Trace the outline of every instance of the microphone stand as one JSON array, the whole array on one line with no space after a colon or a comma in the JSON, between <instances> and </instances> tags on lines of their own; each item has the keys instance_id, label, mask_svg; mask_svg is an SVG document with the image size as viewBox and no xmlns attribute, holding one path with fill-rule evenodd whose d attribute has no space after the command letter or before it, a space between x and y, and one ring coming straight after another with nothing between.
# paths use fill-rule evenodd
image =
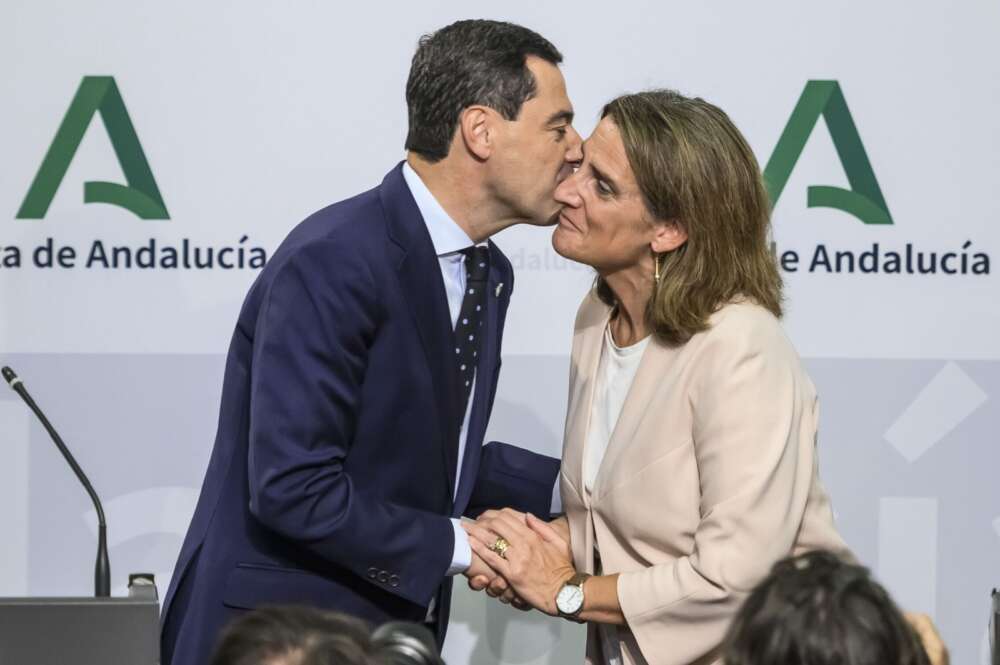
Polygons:
<instances>
[{"instance_id":1,"label":"microphone stand","mask_svg":"<svg viewBox=\"0 0 1000 665\"><path fill-rule=\"evenodd\" d=\"M50 422L28 393L23 383L11 368L4 366L0 372L12 389L17 392L38 418L92 500L98 516L98 550L95 568L95 597L110 597L110 566L108 554L105 514L100 500L87 477Z\"/></svg>"}]
</instances>

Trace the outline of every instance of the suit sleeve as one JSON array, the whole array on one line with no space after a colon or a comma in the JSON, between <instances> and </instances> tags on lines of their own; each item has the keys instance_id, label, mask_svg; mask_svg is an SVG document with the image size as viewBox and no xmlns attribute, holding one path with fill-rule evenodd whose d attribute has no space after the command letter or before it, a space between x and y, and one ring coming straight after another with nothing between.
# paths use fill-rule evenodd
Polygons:
<instances>
[{"instance_id":1,"label":"suit sleeve","mask_svg":"<svg viewBox=\"0 0 1000 665\"><path fill-rule=\"evenodd\" d=\"M484 446L476 481L465 516L475 518L488 509L513 508L522 512L528 512L548 521L551 512L553 491L561 465L560 460L501 442L493 441Z\"/></svg>"},{"instance_id":2,"label":"suit sleeve","mask_svg":"<svg viewBox=\"0 0 1000 665\"><path fill-rule=\"evenodd\" d=\"M689 397L694 414L692 434L700 481L700 522L695 532L693 552L674 561L619 575L618 597L628 625L650 663L673 664L698 662L719 647L731 620L748 593L766 575L774 563L791 552L806 506L814 462L815 400L811 384L799 365L799 360L777 326L757 324L750 330L737 330L706 343L700 354L699 378L694 381Z\"/></svg>"},{"instance_id":3,"label":"suit sleeve","mask_svg":"<svg viewBox=\"0 0 1000 665\"><path fill-rule=\"evenodd\" d=\"M324 240L299 249L279 266L263 299L255 330L251 388L248 474L251 513L266 526L303 547L391 593L418 604L427 605L441 583L452 557L454 534L449 518L388 502L371 489L357 484L345 468L355 431L369 349L378 331L380 311L374 277L358 251ZM390 575L371 575L373 569Z\"/></svg>"}]
</instances>

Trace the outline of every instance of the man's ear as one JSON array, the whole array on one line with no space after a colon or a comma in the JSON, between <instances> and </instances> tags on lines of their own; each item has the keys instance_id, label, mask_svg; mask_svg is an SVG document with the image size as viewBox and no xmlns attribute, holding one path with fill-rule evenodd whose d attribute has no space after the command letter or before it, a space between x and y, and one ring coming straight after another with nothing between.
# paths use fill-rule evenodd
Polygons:
<instances>
[{"instance_id":1,"label":"man's ear","mask_svg":"<svg viewBox=\"0 0 1000 665\"><path fill-rule=\"evenodd\" d=\"M670 220L655 223L655 233L651 243L651 248L653 252L659 254L672 251L680 247L685 244L688 238L687 231L678 220Z\"/></svg>"},{"instance_id":2,"label":"man's ear","mask_svg":"<svg viewBox=\"0 0 1000 665\"><path fill-rule=\"evenodd\" d=\"M459 120L459 128L460 136L467 150L478 159L485 160L491 155L494 147L491 110L483 106L474 105L466 108L461 112Z\"/></svg>"}]
</instances>

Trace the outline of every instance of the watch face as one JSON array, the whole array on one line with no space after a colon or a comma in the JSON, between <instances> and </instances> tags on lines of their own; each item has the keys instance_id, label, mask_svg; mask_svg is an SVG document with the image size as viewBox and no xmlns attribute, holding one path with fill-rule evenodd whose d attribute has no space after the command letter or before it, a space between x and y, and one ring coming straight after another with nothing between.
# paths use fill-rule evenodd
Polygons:
<instances>
[{"instance_id":1,"label":"watch face","mask_svg":"<svg viewBox=\"0 0 1000 665\"><path fill-rule=\"evenodd\" d=\"M579 586L566 584L562 588L557 595L556 604L559 611L564 614L575 614L581 609L584 598L583 589Z\"/></svg>"}]
</instances>

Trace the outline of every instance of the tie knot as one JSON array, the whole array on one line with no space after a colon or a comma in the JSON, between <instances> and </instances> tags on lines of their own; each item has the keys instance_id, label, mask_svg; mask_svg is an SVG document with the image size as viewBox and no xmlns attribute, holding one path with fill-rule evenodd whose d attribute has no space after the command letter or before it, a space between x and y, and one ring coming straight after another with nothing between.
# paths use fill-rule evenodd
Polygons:
<instances>
[{"instance_id":1,"label":"tie knot","mask_svg":"<svg viewBox=\"0 0 1000 665\"><path fill-rule=\"evenodd\" d=\"M489 252L487 247L479 246L462 249L461 252L465 257L465 263L467 274L468 281L487 281L489 269Z\"/></svg>"}]
</instances>

